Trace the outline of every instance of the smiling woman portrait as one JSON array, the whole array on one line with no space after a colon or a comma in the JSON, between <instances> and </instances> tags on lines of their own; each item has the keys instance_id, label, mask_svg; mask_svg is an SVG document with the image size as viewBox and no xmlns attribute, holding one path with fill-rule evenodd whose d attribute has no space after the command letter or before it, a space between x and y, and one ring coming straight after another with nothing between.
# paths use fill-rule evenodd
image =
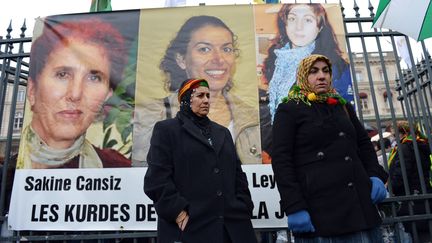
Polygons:
<instances>
[{"instance_id":1,"label":"smiling woman portrait","mask_svg":"<svg viewBox=\"0 0 432 243\"><path fill-rule=\"evenodd\" d=\"M112 149L101 149L91 144L85 137L86 132L92 123L103 116L103 104L112 94L113 90L122 79L122 75L127 59L127 53L122 35L112 25L97 18L93 17L84 19L74 19L66 21L45 21L42 34L34 40L31 51L31 62L27 94L32 116L31 122L23 131L17 164L17 168L45 169L50 168L91 168L114 167L129 167L132 163L118 152Z\"/></svg>"},{"instance_id":2,"label":"smiling woman portrait","mask_svg":"<svg viewBox=\"0 0 432 243\"><path fill-rule=\"evenodd\" d=\"M177 91L182 81L188 78L201 78L207 80L210 85L210 101L211 111L208 116L213 121L228 128L232 136L242 163L261 163L260 148L260 139L258 113L258 109L251 106L243 101L243 99L230 92L236 83L233 77L236 70L236 62L240 52L237 46L237 37L229 27L219 18L214 16L201 15L188 18L180 28L173 39L169 43L159 64L159 68L165 76L164 85L169 92L168 96L157 102L159 105L153 110L160 111L153 118L154 122L151 121L151 112L137 110L134 134L137 138L134 141L133 159L141 162L146 160L146 154L148 150L148 143L152 128L155 121L173 118L179 109L177 102ZM255 88L257 83L251 83Z\"/></svg>"}]
</instances>

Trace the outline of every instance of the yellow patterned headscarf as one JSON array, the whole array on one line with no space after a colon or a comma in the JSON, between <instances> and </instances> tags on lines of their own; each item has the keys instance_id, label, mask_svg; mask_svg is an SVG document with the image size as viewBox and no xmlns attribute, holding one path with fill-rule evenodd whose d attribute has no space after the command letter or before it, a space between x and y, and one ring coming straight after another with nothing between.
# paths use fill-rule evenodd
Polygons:
<instances>
[{"instance_id":1,"label":"yellow patterned headscarf","mask_svg":"<svg viewBox=\"0 0 432 243\"><path fill-rule=\"evenodd\" d=\"M310 85L308 81L308 77L311 69L314 64L318 61L323 61L329 66L330 72L330 77L332 74L332 65L330 61L326 56L317 54L312 54L301 61L299 65L297 70L296 83L291 89L286 100L291 100L302 101L310 106L310 102L317 102L322 103L335 104L339 103L342 104L346 104L346 100L342 98L332 86L331 79L330 82L330 87L331 87L327 93L319 94L315 94L313 89Z\"/></svg>"}]
</instances>

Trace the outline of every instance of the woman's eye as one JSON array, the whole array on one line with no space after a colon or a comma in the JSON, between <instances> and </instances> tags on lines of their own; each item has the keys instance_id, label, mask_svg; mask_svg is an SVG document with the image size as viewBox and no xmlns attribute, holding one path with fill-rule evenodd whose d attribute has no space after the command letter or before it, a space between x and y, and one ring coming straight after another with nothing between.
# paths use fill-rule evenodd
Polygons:
<instances>
[{"instance_id":1,"label":"woman's eye","mask_svg":"<svg viewBox=\"0 0 432 243\"><path fill-rule=\"evenodd\" d=\"M316 21L312 18L310 17L305 19L306 23L313 23Z\"/></svg>"},{"instance_id":2,"label":"woman's eye","mask_svg":"<svg viewBox=\"0 0 432 243\"><path fill-rule=\"evenodd\" d=\"M203 99L205 97L209 98L210 96L210 94L208 93L199 93L194 96L201 99Z\"/></svg>"},{"instance_id":3,"label":"woman's eye","mask_svg":"<svg viewBox=\"0 0 432 243\"><path fill-rule=\"evenodd\" d=\"M206 53L210 51L210 48L208 47L202 47L198 48L198 51L204 53Z\"/></svg>"},{"instance_id":4,"label":"woman's eye","mask_svg":"<svg viewBox=\"0 0 432 243\"><path fill-rule=\"evenodd\" d=\"M55 76L59 79L63 80L68 78L69 76L70 78L70 74L68 72L64 71L60 71L56 73Z\"/></svg>"},{"instance_id":5,"label":"woman's eye","mask_svg":"<svg viewBox=\"0 0 432 243\"><path fill-rule=\"evenodd\" d=\"M101 82L103 80L101 76L98 74L89 74L88 76L88 80L94 82Z\"/></svg>"},{"instance_id":6,"label":"woman's eye","mask_svg":"<svg viewBox=\"0 0 432 243\"><path fill-rule=\"evenodd\" d=\"M229 47L224 47L223 50L225 53L232 53L233 52L233 48Z\"/></svg>"},{"instance_id":7,"label":"woman's eye","mask_svg":"<svg viewBox=\"0 0 432 243\"><path fill-rule=\"evenodd\" d=\"M313 74L318 72L318 69L314 68L311 68L309 73Z\"/></svg>"},{"instance_id":8,"label":"woman's eye","mask_svg":"<svg viewBox=\"0 0 432 243\"><path fill-rule=\"evenodd\" d=\"M288 16L287 21L290 22L294 22L295 21L295 17L293 16Z\"/></svg>"}]
</instances>

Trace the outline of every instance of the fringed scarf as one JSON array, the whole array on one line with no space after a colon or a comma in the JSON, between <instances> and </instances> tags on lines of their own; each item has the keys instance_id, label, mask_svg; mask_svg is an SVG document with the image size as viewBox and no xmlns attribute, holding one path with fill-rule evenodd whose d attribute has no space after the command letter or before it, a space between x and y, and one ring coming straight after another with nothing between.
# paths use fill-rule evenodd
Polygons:
<instances>
[{"instance_id":1,"label":"fringed scarf","mask_svg":"<svg viewBox=\"0 0 432 243\"><path fill-rule=\"evenodd\" d=\"M400 143L402 144L409 143L413 143L413 138L410 131L409 123L405 121L404 121L397 123L398 129L399 131L403 131L404 136L401 139ZM420 130L419 124L416 124L415 128L415 132L416 137L415 139L418 144L424 144L428 143L428 139L427 138ZM398 149L399 148L395 147L391 150L388 161L388 167L390 168L394 160L397 153ZM429 160L430 164L429 173L429 183L432 187L432 154L429 154Z\"/></svg>"},{"instance_id":2,"label":"fringed scarf","mask_svg":"<svg viewBox=\"0 0 432 243\"><path fill-rule=\"evenodd\" d=\"M410 131L409 123L404 121L397 123L397 126L399 131L403 131L404 136L402 138L400 142L401 144L408 143L413 143L413 138ZM416 142L420 144L424 144L428 143L427 137L422 133L421 133L420 129L419 124L416 124L415 131L416 139L415 137ZM397 147L395 147L391 150L388 161L388 165L390 168L390 166L394 160L395 156L397 152ZM429 155L430 159L431 163L432 161L432 155ZM432 162L431 165L432 167Z\"/></svg>"},{"instance_id":3,"label":"fringed scarf","mask_svg":"<svg viewBox=\"0 0 432 243\"><path fill-rule=\"evenodd\" d=\"M316 94L311 86L308 81L308 77L311 69L313 65L316 61L322 61L326 62L330 69L330 76L331 74L331 63L329 59L323 55L313 54L303 59L300 63L297 72L297 84L292 87L288 94L288 97L283 98L282 102L286 102L289 100L293 100L297 102L302 102L310 106L312 102L322 103L326 103L330 105L334 105L339 104L344 105L346 104L346 100L338 94L338 92L332 87L332 83L330 83L330 89L325 93L320 94Z\"/></svg>"},{"instance_id":4,"label":"fringed scarf","mask_svg":"<svg viewBox=\"0 0 432 243\"><path fill-rule=\"evenodd\" d=\"M286 95L295 82L296 70L301 60L306 57L310 55L315 48L315 42L313 42L305 47L291 48L288 42L283 48L274 50L276 56L275 65L275 69L271 80L269 84L269 107L272 120L273 122L274 115L279 104Z\"/></svg>"},{"instance_id":5,"label":"fringed scarf","mask_svg":"<svg viewBox=\"0 0 432 243\"><path fill-rule=\"evenodd\" d=\"M24 129L20 146L24 150L19 153L17 164L17 169L28 169L32 168L32 161L49 167L58 167L69 162L75 157L79 156L79 168L103 168L102 162L97 153L89 141L85 139L85 135L80 136L71 147L64 149L59 149L53 148L46 144L33 129L32 129L30 125Z\"/></svg>"}]
</instances>

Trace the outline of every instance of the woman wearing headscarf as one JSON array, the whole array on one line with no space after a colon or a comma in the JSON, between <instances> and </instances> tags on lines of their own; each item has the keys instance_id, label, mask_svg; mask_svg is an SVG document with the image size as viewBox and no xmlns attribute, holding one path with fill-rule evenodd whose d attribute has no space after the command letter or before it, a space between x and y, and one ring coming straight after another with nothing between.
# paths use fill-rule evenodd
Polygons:
<instances>
[{"instance_id":1,"label":"woman wearing headscarf","mask_svg":"<svg viewBox=\"0 0 432 243\"><path fill-rule=\"evenodd\" d=\"M353 95L348 92L351 83L351 79L348 62L344 58L337 39L334 29L329 20L328 15L323 5L318 3L310 4L283 4L277 15L277 32L272 44L268 50L268 56L264 62L264 67L263 71L266 79L269 83L269 107L272 121L273 121L276 109L281 100L295 83L296 69L300 61L304 58L312 54L322 54L329 58L333 64L333 70L332 81L341 95L346 99L353 100Z\"/></svg>"},{"instance_id":2,"label":"woman wearing headscarf","mask_svg":"<svg viewBox=\"0 0 432 243\"><path fill-rule=\"evenodd\" d=\"M188 79L181 84L178 93L178 100L180 104L180 109L175 118L157 122L154 127L147 158L148 162L148 168L144 181L144 192L153 200L158 217L158 242L172 243L176 240L182 240L189 243L200 242L240 242L256 242L256 238L250 221L252 213L253 206L246 176L241 167L231 135L228 129L208 119L210 93L207 81L203 79Z\"/></svg>"},{"instance_id":3,"label":"woman wearing headscarf","mask_svg":"<svg viewBox=\"0 0 432 243\"><path fill-rule=\"evenodd\" d=\"M296 79L297 83L278 107L276 112L273 130L273 160L272 165L281 199L281 207L288 217L288 228L294 232L296 242L330 242L334 240L338 242L382 242L381 233L379 227L381 220L375 205L386 197L386 190L383 183L387 178L387 174L378 163L373 147L367 134L357 117L353 109L335 90L332 86L332 66L330 60L325 56L313 54L303 59L299 65Z\"/></svg>"},{"instance_id":4,"label":"woman wearing headscarf","mask_svg":"<svg viewBox=\"0 0 432 243\"><path fill-rule=\"evenodd\" d=\"M395 196L404 196L431 193L432 190L430 174L431 166L431 152L427 137L422 134L418 125L414 126L414 133L410 128L410 124L406 121L399 121L397 124L397 130L400 140L400 144L392 149L388 160L389 170L389 178L392 191ZM405 201L398 212L398 216L405 216L410 215L409 210L408 203L411 203L414 214L426 214L425 201L419 201L409 202ZM428 220L416 221L417 233L419 238L418 242L427 242L431 239L428 227ZM408 222L404 224L405 229L413 236L412 224ZM403 163L407 181L404 182L408 185L409 192L405 190L402 168ZM415 146L418 151L420 161L416 159L415 152ZM429 207L431 206L432 200L429 200Z\"/></svg>"}]
</instances>

